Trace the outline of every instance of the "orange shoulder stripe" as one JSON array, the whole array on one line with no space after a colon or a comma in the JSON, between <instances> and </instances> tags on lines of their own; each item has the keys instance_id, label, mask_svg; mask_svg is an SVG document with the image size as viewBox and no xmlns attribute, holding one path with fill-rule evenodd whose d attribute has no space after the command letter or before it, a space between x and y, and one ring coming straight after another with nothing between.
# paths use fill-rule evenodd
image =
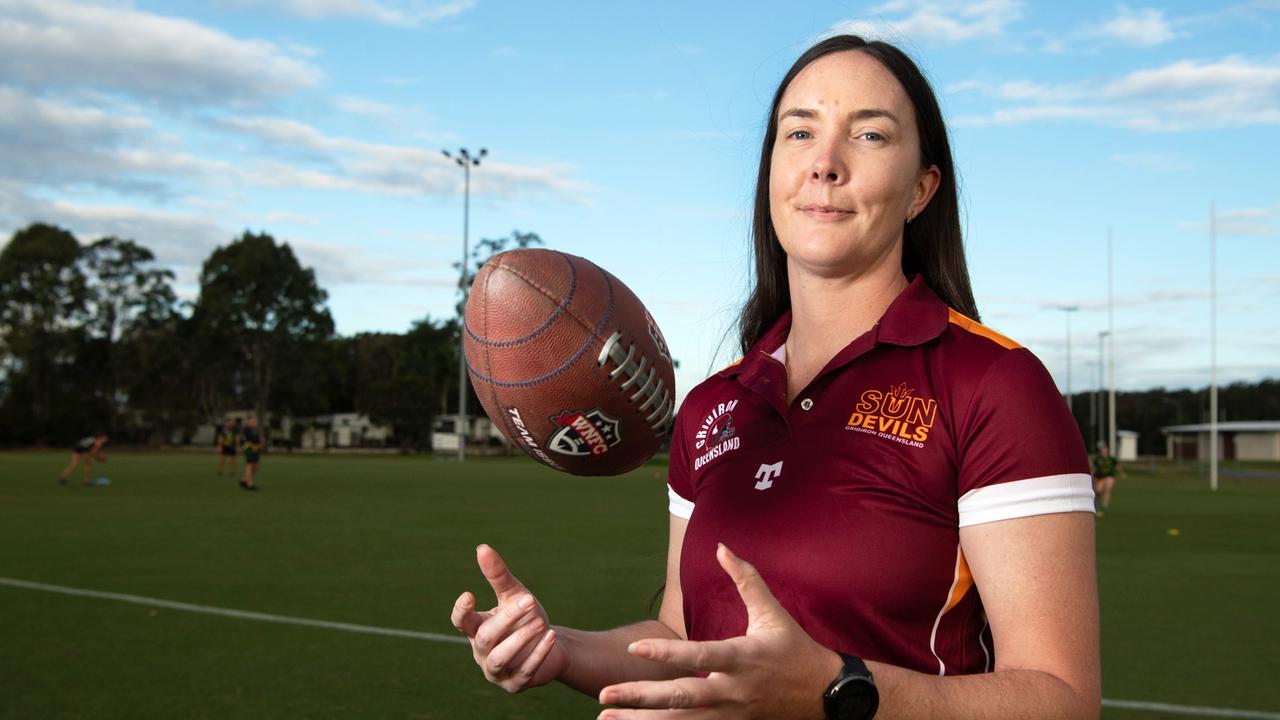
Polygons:
<instances>
[{"instance_id":1,"label":"orange shoulder stripe","mask_svg":"<svg viewBox=\"0 0 1280 720\"><path fill-rule=\"evenodd\" d=\"M1007 349L1017 349L1022 347L1021 345L949 307L949 322L956 325L962 329L990 340Z\"/></svg>"}]
</instances>

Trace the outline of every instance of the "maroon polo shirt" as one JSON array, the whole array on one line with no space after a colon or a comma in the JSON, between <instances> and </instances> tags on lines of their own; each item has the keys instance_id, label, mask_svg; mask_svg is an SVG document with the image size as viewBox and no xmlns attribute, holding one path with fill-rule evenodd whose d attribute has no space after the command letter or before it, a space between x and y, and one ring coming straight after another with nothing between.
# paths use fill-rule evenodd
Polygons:
<instances>
[{"instance_id":1,"label":"maroon polo shirt","mask_svg":"<svg viewBox=\"0 0 1280 720\"><path fill-rule=\"evenodd\" d=\"M748 621L740 595L714 557L719 541L756 566L775 596L816 641L829 648L923 672L958 675L992 670L993 647L981 600L959 545L959 527L1039 514L1094 510L1087 454L1079 432L1049 374L1029 351L947 307L918 276L894 301L874 327L848 344L790 404L786 402L785 344L791 317L786 313L741 362L704 381L688 395L675 421L669 473L670 512L688 520L679 568L688 638L710 641L743 635Z\"/></svg>"}]
</instances>

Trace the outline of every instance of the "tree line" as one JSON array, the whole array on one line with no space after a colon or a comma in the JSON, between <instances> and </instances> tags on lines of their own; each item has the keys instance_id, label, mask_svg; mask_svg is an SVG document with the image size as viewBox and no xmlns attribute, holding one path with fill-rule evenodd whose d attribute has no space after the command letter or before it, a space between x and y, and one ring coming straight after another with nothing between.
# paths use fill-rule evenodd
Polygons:
<instances>
[{"instance_id":1,"label":"tree line","mask_svg":"<svg viewBox=\"0 0 1280 720\"><path fill-rule=\"evenodd\" d=\"M267 234L248 232L213 250L200 267L198 297L189 303L177 300L173 273L159 265L150 249L130 239L105 237L84 245L66 229L37 222L16 232L0 254L0 445L60 445L99 429L123 444L163 444L235 409L252 408L260 418L357 412L392 428L396 444L406 449L428 448L434 418L457 410L458 321L422 318L404 333L362 333L348 337L336 336L325 293L312 270L301 265L289 245ZM1141 453L1163 454L1162 426L1207 422L1208 391L1155 389L1117 394L1117 426L1139 432ZM1280 379L1220 387L1221 420L1280 420ZM509 237L480 240L472 250L468 280L489 257L508 248L543 244L537 234L514 231ZM1072 406L1083 437L1092 448L1105 395L1092 409L1089 393L1078 393ZM479 406L472 393L467 406L475 413Z\"/></svg>"},{"instance_id":2,"label":"tree line","mask_svg":"<svg viewBox=\"0 0 1280 720\"><path fill-rule=\"evenodd\" d=\"M16 232L0 254L0 445L60 445L100 429L121 444L164 444L220 417L229 410L251 408L261 418L357 412L392 428L396 443L407 449L429 447L433 418L457 410L458 322L424 317L403 333L362 333L349 337L336 336L325 290L318 285L313 269L302 266L289 246L264 233L247 232L212 251L201 266L197 299L182 303L174 291L175 273L160 266L150 248L127 238L105 237L84 245L64 228L37 222ZM542 243L536 234L515 232L511 238L483 239L471 254L477 266L510 244L521 247ZM479 408L473 394L468 407Z\"/></svg>"}]
</instances>

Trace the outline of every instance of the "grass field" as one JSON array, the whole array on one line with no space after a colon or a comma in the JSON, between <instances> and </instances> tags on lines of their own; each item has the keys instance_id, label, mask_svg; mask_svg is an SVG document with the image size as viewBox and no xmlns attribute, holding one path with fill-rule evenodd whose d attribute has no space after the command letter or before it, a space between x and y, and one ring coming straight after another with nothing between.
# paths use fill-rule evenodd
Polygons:
<instances>
[{"instance_id":1,"label":"grass field","mask_svg":"<svg viewBox=\"0 0 1280 720\"><path fill-rule=\"evenodd\" d=\"M665 486L657 464L614 479L573 478L543 470L525 458L457 463L421 457L271 456L264 459L260 494L243 493L230 478L214 478L214 455L119 453L99 469L113 481L109 487L57 486L64 453L0 453L0 577L277 615L454 635L447 613L460 590L488 591L474 564L474 545L487 541L502 552L518 576L537 592L556 623L597 629L640 619L662 579L666 527ZM0 585L0 718L593 718L599 709L593 700L556 686L511 696L485 683L464 645L252 621ZM1280 480L1226 480L1215 496L1190 469L1134 465L1098 528L1105 698L1280 713L1280 659ZM1177 717L1166 713L1108 706L1106 718Z\"/></svg>"}]
</instances>

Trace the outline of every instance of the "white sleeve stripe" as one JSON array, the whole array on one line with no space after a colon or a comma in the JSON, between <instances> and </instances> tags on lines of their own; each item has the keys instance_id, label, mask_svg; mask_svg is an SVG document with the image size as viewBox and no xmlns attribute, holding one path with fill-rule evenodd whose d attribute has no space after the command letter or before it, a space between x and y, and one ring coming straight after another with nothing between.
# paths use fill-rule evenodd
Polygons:
<instances>
[{"instance_id":1,"label":"white sleeve stripe","mask_svg":"<svg viewBox=\"0 0 1280 720\"><path fill-rule=\"evenodd\" d=\"M1007 519L1062 512L1094 512L1094 491L1091 476L1083 473L1071 473L1018 480L974 489L964 494L958 501L959 527L963 527Z\"/></svg>"},{"instance_id":2,"label":"white sleeve stripe","mask_svg":"<svg viewBox=\"0 0 1280 720\"><path fill-rule=\"evenodd\" d=\"M691 517L694 507L694 503L682 497L668 484L669 506L669 510L671 514L687 520Z\"/></svg>"}]
</instances>

